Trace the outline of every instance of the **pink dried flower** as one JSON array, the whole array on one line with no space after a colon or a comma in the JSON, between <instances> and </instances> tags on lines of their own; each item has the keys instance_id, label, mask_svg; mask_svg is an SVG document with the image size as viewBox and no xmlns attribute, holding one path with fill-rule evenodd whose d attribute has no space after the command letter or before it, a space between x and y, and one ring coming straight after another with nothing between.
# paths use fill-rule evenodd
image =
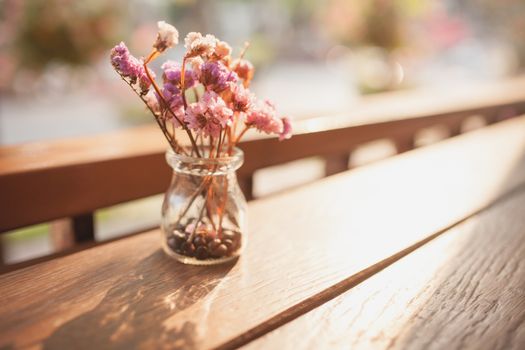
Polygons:
<instances>
[{"instance_id":1,"label":"pink dried flower","mask_svg":"<svg viewBox=\"0 0 525 350\"><path fill-rule=\"evenodd\" d=\"M247 112L252 106L255 96L246 88L241 85L233 84L232 87L232 95L231 99L232 105L233 110L239 112Z\"/></svg>"},{"instance_id":2,"label":"pink dried flower","mask_svg":"<svg viewBox=\"0 0 525 350\"><path fill-rule=\"evenodd\" d=\"M197 32L191 32L186 35L185 41L185 47L188 51L187 52L186 57L203 56L207 57L213 54L217 43L217 39L213 35L207 34L206 36L202 36L202 34Z\"/></svg>"},{"instance_id":3,"label":"pink dried flower","mask_svg":"<svg viewBox=\"0 0 525 350\"><path fill-rule=\"evenodd\" d=\"M231 124L233 115L233 111L227 107L223 99L213 91L206 91L199 102L193 103L188 106L185 120L189 128L197 132L201 132L206 136L218 137L220 133L226 126Z\"/></svg>"},{"instance_id":4,"label":"pink dried flower","mask_svg":"<svg viewBox=\"0 0 525 350\"><path fill-rule=\"evenodd\" d=\"M175 46L178 42L178 37L179 35L177 29L164 21L157 22L158 28L158 32L156 40L153 46L157 51L162 53L168 48Z\"/></svg>"},{"instance_id":5,"label":"pink dried flower","mask_svg":"<svg viewBox=\"0 0 525 350\"><path fill-rule=\"evenodd\" d=\"M232 51L232 49L230 46L230 45L223 41L217 41L215 49L215 55L218 59L222 59L230 55Z\"/></svg>"},{"instance_id":6,"label":"pink dried flower","mask_svg":"<svg viewBox=\"0 0 525 350\"><path fill-rule=\"evenodd\" d=\"M218 93L223 91L230 86L231 83L236 83L238 79L237 75L233 72L229 70L225 65L218 61L209 61L204 63L201 67L200 82L205 86L207 90L212 90Z\"/></svg>"},{"instance_id":7,"label":"pink dried flower","mask_svg":"<svg viewBox=\"0 0 525 350\"><path fill-rule=\"evenodd\" d=\"M233 69L238 76L238 77L242 79L246 82L250 82L253 77L254 73L254 68L253 64L249 61L245 59L237 59L232 63Z\"/></svg>"},{"instance_id":8,"label":"pink dried flower","mask_svg":"<svg viewBox=\"0 0 525 350\"><path fill-rule=\"evenodd\" d=\"M279 140L282 141L286 139L290 139L292 135L292 127L290 119L287 117L286 117L281 118L281 119L283 123L283 129L281 133L279 135Z\"/></svg>"},{"instance_id":9,"label":"pink dried flower","mask_svg":"<svg viewBox=\"0 0 525 350\"><path fill-rule=\"evenodd\" d=\"M263 102L257 102L257 104L253 106L252 110L248 112L246 120L246 125L255 127L258 130L265 133L270 134L282 134L284 127L283 120L277 118L274 105L270 101L266 100Z\"/></svg>"}]
</instances>

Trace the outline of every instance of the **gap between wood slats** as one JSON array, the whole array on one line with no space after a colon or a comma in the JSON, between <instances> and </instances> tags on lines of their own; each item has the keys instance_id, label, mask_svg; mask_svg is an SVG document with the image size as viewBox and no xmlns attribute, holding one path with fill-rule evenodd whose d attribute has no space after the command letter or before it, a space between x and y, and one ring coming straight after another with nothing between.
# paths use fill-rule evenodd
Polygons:
<instances>
[{"instance_id":1,"label":"gap between wood slats","mask_svg":"<svg viewBox=\"0 0 525 350\"><path fill-rule=\"evenodd\" d=\"M270 332L335 298L366 280L417 249L428 243L449 230L458 225L500 203L508 200L514 196L516 196L525 191L525 182L508 191L492 202L433 234L403 250L361 271L306 299L299 303L292 306L257 326L221 345L214 349L221 350L234 349L244 345Z\"/></svg>"}]
</instances>

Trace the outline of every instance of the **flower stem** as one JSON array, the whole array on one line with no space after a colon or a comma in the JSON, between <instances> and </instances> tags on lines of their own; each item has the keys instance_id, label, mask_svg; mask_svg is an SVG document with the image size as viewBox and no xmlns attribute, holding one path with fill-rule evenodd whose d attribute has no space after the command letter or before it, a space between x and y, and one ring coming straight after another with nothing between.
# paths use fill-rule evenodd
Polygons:
<instances>
[{"instance_id":1,"label":"flower stem","mask_svg":"<svg viewBox=\"0 0 525 350\"><path fill-rule=\"evenodd\" d=\"M249 125L245 125L245 127L241 132L237 138L235 139L234 144L235 146L240 140L249 129L250 127Z\"/></svg>"},{"instance_id":2,"label":"flower stem","mask_svg":"<svg viewBox=\"0 0 525 350\"><path fill-rule=\"evenodd\" d=\"M126 80L123 76L119 74L119 75L123 81L130 86L132 90L143 102L152 114L154 118L167 140L174 152L182 151L185 155L186 153L176 140L174 136L170 134L163 123L159 120L159 116L157 114L149 105L142 94L141 94L134 88L130 82Z\"/></svg>"},{"instance_id":3,"label":"flower stem","mask_svg":"<svg viewBox=\"0 0 525 350\"><path fill-rule=\"evenodd\" d=\"M183 58L181 70L181 76L180 81L181 85L180 88L183 101L184 109L188 108L187 107L187 103L185 93L185 81L186 61L186 57L184 56Z\"/></svg>"},{"instance_id":4,"label":"flower stem","mask_svg":"<svg viewBox=\"0 0 525 350\"><path fill-rule=\"evenodd\" d=\"M219 221L218 228L219 226L218 233L219 238L222 238L222 225L224 214L224 212L228 197L228 178L226 174L225 179L225 192L224 199L221 206L219 210Z\"/></svg>"},{"instance_id":5,"label":"flower stem","mask_svg":"<svg viewBox=\"0 0 525 350\"><path fill-rule=\"evenodd\" d=\"M199 216L196 222L195 223L193 231L192 231L188 237L187 242L191 242L192 241L197 229L199 224L202 220L204 212L205 207L206 209L206 205L207 204L203 205L199 213ZM208 195L209 191L208 190L204 199L205 203L207 203L208 199Z\"/></svg>"},{"instance_id":6,"label":"flower stem","mask_svg":"<svg viewBox=\"0 0 525 350\"><path fill-rule=\"evenodd\" d=\"M201 157L200 153L197 146L194 138L191 132L188 128L186 124L177 117L165 100L164 97L155 81L152 77L147 66L148 63L151 59L156 57L155 50L148 58L143 65L147 76L155 90L157 94L162 101L163 104L170 113L177 121L186 132L188 134L190 141L195 149L195 151L198 157ZM183 95L183 101L184 99L184 93Z\"/></svg>"}]
</instances>

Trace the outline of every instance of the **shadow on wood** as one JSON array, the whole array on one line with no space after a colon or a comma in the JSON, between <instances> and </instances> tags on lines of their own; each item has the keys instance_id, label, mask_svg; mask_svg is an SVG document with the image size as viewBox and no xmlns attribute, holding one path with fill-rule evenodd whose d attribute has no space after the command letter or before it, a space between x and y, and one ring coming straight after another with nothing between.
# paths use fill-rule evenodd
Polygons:
<instances>
[{"instance_id":1,"label":"shadow on wood","mask_svg":"<svg viewBox=\"0 0 525 350\"><path fill-rule=\"evenodd\" d=\"M147 348L159 348L169 343L172 349L192 349L196 346L193 341L199 326L189 321L178 329L167 329L164 322L179 312L198 302L214 289L235 264L207 267L184 266L170 259L159 250L130 268L131 274L120 276L95 308L63 324L44 341L44 349L98 349L110 346L114 349ZM82 285L77 283L75 292L82 293Z\"/></svg>"}]
</instances>

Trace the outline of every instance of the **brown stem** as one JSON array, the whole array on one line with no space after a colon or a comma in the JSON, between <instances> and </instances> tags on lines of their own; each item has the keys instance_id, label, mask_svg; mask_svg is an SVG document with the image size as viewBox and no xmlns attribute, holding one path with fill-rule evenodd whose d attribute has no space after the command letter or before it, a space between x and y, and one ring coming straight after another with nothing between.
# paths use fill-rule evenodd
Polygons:
<instances>
[{"instance_id":1,"label":"brown stem","mask_svg":"<svg viewBox=\"0 0 525 350\"><path fill-rule=\"evenodd\" d=\"M228 127L228 155L231 155L233 150L233 143L232 128ZM235 123L234 126L235 128Z\"/></svg>"},{"instance_id":2,"label":"brown stem","mask_svg":"<svg viewBox=\"0 0 525 350\"><path fill-rule=\"evenodd\" d=\"M132 90L143 102L154 117L154 118L167 140L171 147L175 152L182 151L185 153L174 137L168 131L159 119L159 117L155 111L151 108L145 99L143 95L138 92L129 81L128 81L121 75L117 72L123 81L130 86Z\"/></svg>"},{"instance_id":3,"label":"brown stem","mask_svg":"<svg viewBox=\"0 0 525 350\"><path fill-rule=\"evenodd\" d=\"M223 134L223 130L221 129L219 133L219 136L217 142L216 159L217 158L220 156L221 145L221 142Z\"/></svg>"},{"instance_id":4,"label":"brown stem","mask_svg":"<svg viewBox=\"0 0 525 350\"><path fill-rule=\"evenodd\" d=\"M206 209L206 205L203 205L200 211L199 216L196 222L193 230L190 234L187 240L187 242L191 242L192 241L198 227L198 226L202 219L204 212L205 207ZM204 200L206 204L208 200L208 190Z\"/></svg>"},{"instance_id":5,"label":"brown stem","mask_svg":"<svg viewBox=\"0 0 525 350\"><path fill-rule=\"evenodd\" d=\"M145 61L146 64L158 57L160 54L160 52L155 49L150 53L150 54Z\"/></svg>"},{"instance_id":6,"label":"brown stem","mask_svg":"<svg viewBox=\"0 0 525 350\"><path fill-rule=\"evenodd\" d=\"M209 139L209 152L208 156L211 160L213 154L214 148L214 139L210 134Z\"/></svg>"},{"instance_id":7,"label":"brown stem","mask_svg":"<svg viewBox=\"0 0 525 350\"><path fill-rule=\"evenodd\" d=\"M241 132L237 138L235 139L234 144L235 146L240 140L249 129L250 127L250 125L246 125L244 129Z\"/></svg>"},{"instance_id":8,"label":"brown stem","mask_svg":"<svg viewBox=\"0 0 525 350\"><path fill-rule=\"evenodd\" d=\"M230 128L228 125L224 131L224 132L220 148L222 149L224 148L224 144L226 140L227 136L231 141Z\"/></svg>"},{"instance_id":9,"label":"brown stem","mask_svg":"<svg viewBox=\"0 0 525 350\"><path fill-rule=\"evenodd\" d=\"M199 142L199 140L202 144L203 142L203 140L202 133L198 133L200 134L196 134L196 138L195 138L197 145ZM193 148L192 147L191 154L192 157L194 152ZM204 144L203 145L204 147Z\"/></svg>"},{"instance_id":10,"label":"brown stem","mask_svg":"<svg viewBox=\"0 0 525 350\"><path fill-rule=\"evenodd\" d=\"M185 110L187 107L187 103L185 95L185 74L186 66L186 56L183 57L183 58L181 70L181 75L180 82L181 86L180 86L183 102Z\"/></svg>"},{"instance_id":11,"label":"brown stem","mask_svg":"<svg viewBox=\"0 0 525 350\"><path fill-rule=\"evenodd\" d=\"M224 216L224 212L226 205L228 197L228 179L226 174L225 179L225 193L223 202L219 210L219 222L218 226L219 228L218 235L219 237L217 238L222 238L222 224Z\"/></svg>"},{"instance_id":12,"label":"brown stem","mask_svg":"<svg viewBox=\"0 0 525 350\"><path fill-rule=\"evenodd\" d=\"M214 230L217 231L217 228L213 220L213 215L212 213L210 200L206 200L206 207L208 219L209 219L211 223ZM213 179L212 177L211 182L208 188L208 199L211 198L213 198L213 193L212 189L213 183Z\"/></svg>"},{"instance_id":13,"label":"brown stem","mask_svg":"<svg viewBox=\"0 0 525 350\"><path fill-rule=\"evenodd\" d=\"M250 45L250 43L249 42L245 42L244 47L240 54L239 59L239 60L243 59L246 52Z\"/></svg>"},{"instance_id":14,"label":"brown stem","mask_svg":"<svg viewBox=\"0 0 525 350\"><path fill-rule=\"evenodd\" d=\"M167 103L164 97L155 81L152 77L147 66L148 60L146 60L143 65L147 76L158 95L162 101L163 104L170 113L177 121L186 132L188 134L190 141L195 149L195 151L198 157L201 157L198 148L191 132L188 128L186 124L181 121L175 114ZM154 56L153 52L150 57ZM183 101L185 99L183 93ZM185 107L186 109L186 104Z\"/></svg>"},{"instance_id":15,"label":"brown stem","mask_svg":"<svg viewBox=\"0 0 525 350\"><path fill-rule=\"evenodd\" d=\"M177 225L180 220L180 219L184 218L191 206L197 197L202 191L204 189L211 178L207 177L208 178L204 178L198 189L193 193L191 198L190 199L188 204L180 216L178 221L175 226L177 226Z\"/></svg>"}]
</instances>

